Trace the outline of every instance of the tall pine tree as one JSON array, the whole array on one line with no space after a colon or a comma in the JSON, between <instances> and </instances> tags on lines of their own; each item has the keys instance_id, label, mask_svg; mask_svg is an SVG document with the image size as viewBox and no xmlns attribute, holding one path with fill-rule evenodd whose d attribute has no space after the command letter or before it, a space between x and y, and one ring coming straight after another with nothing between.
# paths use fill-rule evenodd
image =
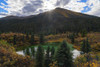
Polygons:
<instances>
[{"instance_id":1,"label":"tall pine tree","mask_svg":"<svg viewBox=\"0 0 100 67\"><path fill-rule=\"evenodd\" d=\"M16 45L16 37L18 36L14 35L13 38L13 44Z\"/></svg>"},{"instance_id":2,"label":"tall pine tree","mask_svg":"<svg viewBox=\"0 0 100 67\"><path fill-rule=\"evenodd\" d=\"M43 65L44 63L43 64L44 60L44 52L42 51L44 51L42 47L40 46L39 45L36 53L36 67L44 67Z\"/></svg>"},{"instance_id":3,"label":"tall pine tree","mask_svg":"<svg viewBox=\"0 0 100 67\"><path fill-rule=\"evenodd\" d=\"M91 47L89 42L87 37L86 44L86 53L89 53L91 51Z\"/></svg>"},{"instance_id":4,"label":"tall pine tree","mask_svg":"<svg viewBox=\"0 0 100 67\"><path fill-rule=\"evenodd\" d=\"M76 42L75 41L75 36L74 32L71 36L71 38L70 38L72 43Z\"/></svg>"},{"instance_id":5,"label":"tall pine tree","mask_svg":"<svg viewBox=\"0 0 100 67\"><path fill-rule=\"evenodd\" d=\"M81 51L84 53L89 53L91 51L91 47L88 41L88 37L87 40L83 40L83 42L81 46Z\"/></svg>"},{"instance_id":6,"label":"tall pine tree","mask_svg":"<svg viewBox=\"0 0 100 67\"><path fill-rule=\"evenodd\" d=\"M53 46L51 49L51 64L54 60L55 48Z\"/></svg>"},{"instance_id":7,"label":"tall pine tree","mask_svg":"<svg viewBox=\"0 0 100 67\"><path fill-rule=\"evenodd\" d=\"M63 41L63 42L59 48L58 49L55 57L57 62L58 67L73 67L72 57L72 53L71 53L70 49L65 41Z\"/></svg>"},{"instance_id":8,"label":"tall pine tree","mask_svg":"<svg viewBox=\"0 0 100 67\"><path fill-rule=\"evenodd\" d=\"M25 38L23 34L22 39L23 44L25 42Z\"/></svg>"},{"instance_id":9,"label":"tall pine tree","mask_svg":"<svg viewBox=\"0 0 100 67\"><path fill-rule=\"evenodd\" d=\"M35 51L34 47L31 47L31 55L34 59L35 55Z\"/></svg>"},{"instance_id":10,"label":"tall pine tree","mask_svg":"<svg viewBox=\"0 0 100 67\"><path fill-rule=\"evenodd\" d=\"M30 41L31 45L33 45L35 41L34 42L35 37L34 39L34 34L32 34L31 37Z\"/></svg>"},{"instance_id":11,"label":"tall pine tree","mask_svg":"<svg viewBox=\"0 0 100 67\"><path fill-rule=\"evenodd\" d=\"M28 48L27 47L26 52L25 54L30 56L30 49Z\"/></svg>"},{"instance_id":12,"label":"tall pine tree","mask_svg":"<svg viewBox=\"0 0 100 67\"><path fill-rule=\"evenodd\" d=\"M84 39L83 42L81 46L81 50L84 54L86 51L86 43Z\"/></svg>"},{"instance_id":13,"label":"tall pine tree","mask_svg":"<svg viewBox=\"0 0 100 67\"><path fill-rule=\"evenodd\" d=\"M50 48L49 45L46 51L45 60L44 65L45 67L49 67L50 61L51 63L50 58Z\"/></svg>"},{"instance_id":14,"label":"tall pine tree","mask_svg":"<svg viewBox=\"0 0 100 67\"><path fill-rule=\"evenodd\" d=\"M43 44L44 42L44 35L42 34L40 34L40 44Z\"/></svg>"},{"instance_id":15,"label":"tall pine tree","mask_svg":"<svg viewBox=\"0 0 100 67\"><path fill-rule=\"evenodd\" d=\"M26 40L29 40L29 34L27 32L26 36Z\"/></svg>"}]
</instances>

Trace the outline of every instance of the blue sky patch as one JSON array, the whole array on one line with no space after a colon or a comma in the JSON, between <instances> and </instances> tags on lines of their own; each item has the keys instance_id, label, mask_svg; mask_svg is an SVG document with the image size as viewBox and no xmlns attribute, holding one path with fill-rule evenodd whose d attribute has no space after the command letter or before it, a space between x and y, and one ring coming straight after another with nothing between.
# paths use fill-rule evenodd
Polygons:
<instances>
[{"instance_id":1,"label":"blue sky patch","mask_svg":"<svg viewBox=\"0 0 100 67\"><path fill-rule=\"evenodd\" d=\"M91 10L91 8L87 6L86 7L85 5L84 10L80 11L83 13L87 12Z\"/></svg>"},{"instance_id":2,"label":"blue sky patch","mask_svg":"<svg viewBox=\"0 0 100 67\"><path fill-rule=\"evenodd\" d=\"M7 7L2 5L1 3L6 4L4 5L8 5L4 0L0 0L0 6L3 6L5 8L9 8ZM2 8L0 8L0 13L4 12L7 13L9 11L7 11ZM7 1L8 0L6 0L6 1Z\"/></svg>"},{"instance_id":3,"label":"blue sky patch","mask_svg":"<svg viewBox=\"0 0 100 67\"><path fill-rule=\"evenodd\" d=\"M86 3L88 1L86 0L81 0L76 2L82 2Z\"/></svg>"},{"instance_id":4,"label":"blue sky patch","mask_svg":"<svg viewBox=\"0 0 100 67\"><path fill-rule=\"evenodd\" d=\"M2 8L0 8L0 13L4 12L7 13L9 12L7 11Z\"/></svg>"},{"instance_id":5,"label":"blue sky patch","mask_svg":"<svg viewBox=\"0 0 100 67\"><path fill-rule=\"evenodd\" d=\"M6 5L8 5L4 0L0 0L0 6L2 2L3 3ZM6 1L7 1L8 0L6 0Z\"/></svg>"}]
</instances>

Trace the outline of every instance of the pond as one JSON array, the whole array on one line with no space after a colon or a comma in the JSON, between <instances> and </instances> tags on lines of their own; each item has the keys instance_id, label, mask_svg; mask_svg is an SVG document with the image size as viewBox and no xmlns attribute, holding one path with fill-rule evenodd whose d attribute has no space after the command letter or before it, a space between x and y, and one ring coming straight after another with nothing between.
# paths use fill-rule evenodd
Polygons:
<instances>
[{"instance_id":1,"label":"pond","mask_svg":"<svg viewBox=\"0 0 100 67\"><path fill-rule=\"evenodd\" d=\"M75 50L71 51L73 54L73 59L78 58L76 57L80 56L80 51L77 50L77 49L73 49ZM25 56L24 51L23 53L23 49L22 51L18 51L16 52L17 54ZM37 49L37 48L36 47L36 49Z\"/></svg>"},{"instance_id":2,"label":"pond","mask_svg":"<svg viewBox=\"0 0 100 67\"><path fill-rule=\"evenodd\" d=\"M48 46L51 48L54 47L55 48L55 52L56 51L58 47L62 44L61 42L58 42L54 43L46 43L43 45L42 46L45 52ZM76 49L74 49L72 44L67 43L67 45L70 49L73 55L73 59L74 59L78 56L80 55L80 51L79 51ZM36 51L38 46L38 45L42 45L40 44L39 44L36 46L32 46L28 47L29 50L28 50L31 54L31 49L34 47L35 53ZM17 53L17 54L25 56L25 51L27 49L26 47L25 50L20 51L15 52Z\"/></svg>"}]
</instances>

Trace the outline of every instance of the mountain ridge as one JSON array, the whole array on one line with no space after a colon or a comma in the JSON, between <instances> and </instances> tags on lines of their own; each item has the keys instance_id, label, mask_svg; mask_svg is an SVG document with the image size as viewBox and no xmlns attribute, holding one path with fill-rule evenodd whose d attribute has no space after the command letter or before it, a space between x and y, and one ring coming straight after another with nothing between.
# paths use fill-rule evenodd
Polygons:
<instances>
[{"instance_id":1,"label":"mountain ridge","mask_svg":"<svg viewBox=\"0 0 100 67\"><path fill-rule=\"evenodd\" d=\"M0 20L0 30L4 32L33 32L37 34L38 33L62 33L68 31L75 32L79 32L83 30L84 29L88 31L100 31L100 26L99 28L100 22L100 18L98 17L84 14L75 12L68 10L60 8L57 8L51 11L48 11L43 13L37 14L39 15L35 15L24 17L15 17L17 16L13 17L14 16L10 17L2 18ZM95 25L97 26L94 26Z\"/></svg>"},{"instance_id":2,"label":"mountain ridge","mask_svg":"<svg viewBox=\"0 0 100 67\"><path fill-rule=\"evenodd\" d=\"M1 18L0 19L7 18L25 18L37 16L44 13L49 13L50 12L57 11L61 10L62 12L62 10L65 11L67 10L67 14L69 12L73 12L73 13L85 15L89 16L96 17L100 18L100 17L91 15L86 14L82 13L75 12L67 9L65 9L59 7L57 8L56 8L53 10L41 13L40 13L36 15L24 16L12 16L14 15L8 16Z\"/></svg>"}]
</instances>

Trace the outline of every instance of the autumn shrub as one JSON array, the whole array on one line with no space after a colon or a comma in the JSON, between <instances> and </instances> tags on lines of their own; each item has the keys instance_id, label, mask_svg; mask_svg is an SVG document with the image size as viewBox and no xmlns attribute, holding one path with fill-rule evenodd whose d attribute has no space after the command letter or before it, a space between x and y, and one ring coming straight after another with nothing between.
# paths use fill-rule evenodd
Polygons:
<instances>
[{"instance_id":1,"label":"autumn shrub","mask_svg":"<svg viewBox=\"0 0 100 67\"><path fill-rule=\"evenodd\" d=\"M14 47L13 47L9 45L8 44L8 43L2 40L1 42L0 40L0 67L33 67L34 65L33 59L32 61L30 58L31 57L25 56L25 57L21 55L18 55L15 50Z\"/></svg>"},{"instance_id":2,"label":"autumn shrub","mask_svg":"<svg viewBox=\"0 0 100 67\"><path fill-rule=\"evenodd\" d=\"M76 58L74 62L75 66L78 67L99 67L100 65L99 64L99 60L97 60L97 55L91 54L85 54L83 55L82 55Z\"/></svg>"},{"instance_id":3,"label":"autumn shrub","mask_svg":"<svg viewBox=\"0 0 100 67\"><path fill-rule=\"evenodd\" d=\"M50 67L58 67L57 62L57 61L54 62L49 64Z\"/></svg>"}]
</instances>

